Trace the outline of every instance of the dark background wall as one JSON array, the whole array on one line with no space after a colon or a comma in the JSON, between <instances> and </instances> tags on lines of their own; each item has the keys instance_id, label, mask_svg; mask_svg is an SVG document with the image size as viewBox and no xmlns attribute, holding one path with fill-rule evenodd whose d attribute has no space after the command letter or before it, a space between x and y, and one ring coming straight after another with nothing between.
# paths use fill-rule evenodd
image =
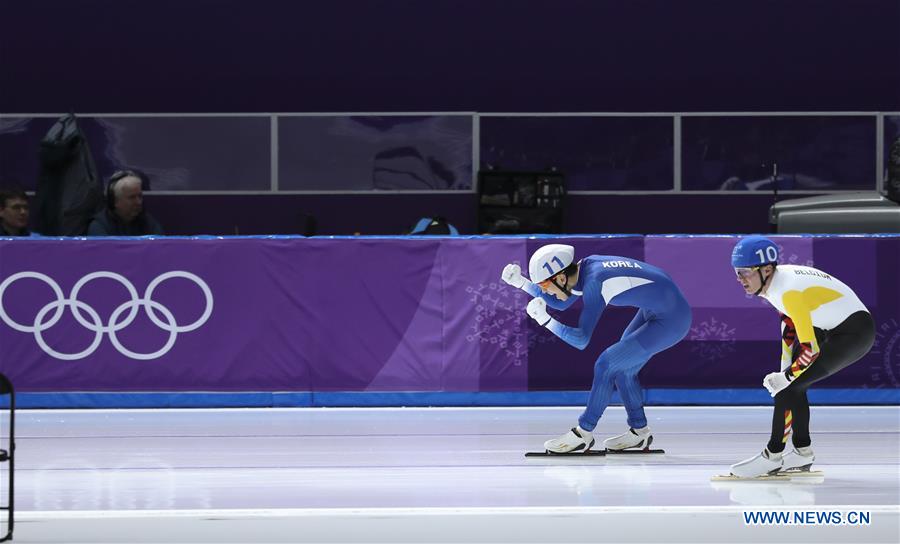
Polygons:
<instances>
[{"instance_id":1,"label":"dark background wall","mask_svg":"<svg viewBox=\"0 0 900 544\"><path fill-rule=\"evenodd\" d=\"M166 228L168 234L304 234L304 213L316 216L319 234L347 235L356 234L399 234L405 232L422 216L441 215L448 218L464 234L477 234L477 198L474 194L451 195L388 195L243 195L195 196L151 195L145 197L145 204ZM768 232L767 213L773 199L771 194L732 196L726 195L581 195L568 197L563 221L564 232L576 234L603 233L683 233L698 234Z\"/></svg>"},{"instance_id":2,"label":"dark background wall","mask_svg":"<svg viewBox=\"0 0 900 544\"><path fill-rule=\"evenodd\" d=\"M241 0L38 0L27 2L0 0L0 113L79 112L490 111L900 111L900 3L895 0L723 2L719 0L644 1L356 0L307 1ZM315 209L323 233L387 233L425 213L445 213L466 231L475 224L474 196L314 196L150 197L147 203L174 233L227 232L232 223L244 231L289 230L290 216L281 211ZM765 229L766 197L712 196L583 196L570 198L567 223L573 232L742 232ZM723 220L698 220L706 212Z\"/></svg>"},{"instance_id":3,"label":"dark background wall","mask_svg":"<svg viewBox=\"0 0 900 544\"><path fill-rule=\"evenodd\" d=\"M596 111L900 110L900 4L895 0L759 0L751 2L640 0L517 0L251 0L1 0L0 5L2 78L0 109L5 112L76 111L88 112L373 111Z\"/></svg>"}]
</instances>

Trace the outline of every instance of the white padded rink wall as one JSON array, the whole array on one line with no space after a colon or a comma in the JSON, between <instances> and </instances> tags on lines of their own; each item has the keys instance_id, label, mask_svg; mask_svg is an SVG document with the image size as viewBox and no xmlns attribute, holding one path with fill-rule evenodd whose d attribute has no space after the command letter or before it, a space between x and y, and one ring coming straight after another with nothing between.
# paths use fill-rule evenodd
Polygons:
<instances>
[{"instance_id":1,"label":"white padded rink wall","mask_svg":"<svg viewBox=\"0 0 900 544\"><path fill-rule=\"evenodd\" d=\"M765 447L772 408L754 407L650 408L646 409L658 446L667 449L665 457L622 457L547 465L527 463L522 454L574 425L578 408L301 409L20 411L17 415L16 542L399 542L900 542L900 411L897 407L813 407L812 416L813 445L825 480L797 479L787 482L711 482L709 477ZM746 526L744 511L870 512L869 525ZM595 434L600 438L625 430L623 408L615 406L606 412Z\"/></svg>"}]
</instances>

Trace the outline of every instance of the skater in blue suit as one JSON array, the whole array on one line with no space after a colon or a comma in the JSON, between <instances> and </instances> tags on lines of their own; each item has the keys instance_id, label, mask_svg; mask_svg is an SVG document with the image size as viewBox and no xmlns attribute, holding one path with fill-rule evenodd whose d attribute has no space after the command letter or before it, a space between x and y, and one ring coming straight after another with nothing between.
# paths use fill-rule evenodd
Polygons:
<instances>
[{"instance_id":1,"label":"skater in blue suit","mask_svg":"<svg viewBox=\"0 0 900 544\"><path fill-rule=\"evenodd\" d=\"M587 452L594 444L592 432L610 401L614 385L619 391L627 412L629 431L604 441L606 450L647 449L653 440L643 408L643 393L637 374L653 355L674 345L686 335L691 325L691 308L679 288L662 269L634 259L616 256L591 255L575 263L573 246L552 243L536 250L529 262L530 281L524 277L519 266L514 264L507 265L502 272L503 281L534 296L527 306L527 312L535 321L572 346L583 350L588 344L593 331L607 305L637 307L637 313L625 330L620 340L603 351L595 363L593 381L586 409L580 417L577 426L558 438L545 442L545 448L552 453ZM549 315L546 306L562 311L569 308L579 296L583 299L583 310L575 327L564 325Z\"/></svg>"}]
</instances>

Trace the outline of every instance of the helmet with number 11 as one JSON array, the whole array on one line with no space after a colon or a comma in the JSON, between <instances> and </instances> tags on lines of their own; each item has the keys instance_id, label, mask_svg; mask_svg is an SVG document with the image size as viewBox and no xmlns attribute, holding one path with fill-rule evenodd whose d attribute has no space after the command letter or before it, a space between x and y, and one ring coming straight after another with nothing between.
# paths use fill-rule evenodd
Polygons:
<instances>
[{"instance_id":1,"label":"helmet with number 11","mask_svg":"<svg viewBox=\"0 0 900 544\"><path fill-rule=\"evenodd\" d=\"M572 296L567 278L562 278L562 283L558 282L561 275L574 261L574 246L562 244L550 244L541 247L534 252L529 263L529 272L530 280L545 290L551 283L561 290L567 296Z\"/></svg>"}]
</instances>

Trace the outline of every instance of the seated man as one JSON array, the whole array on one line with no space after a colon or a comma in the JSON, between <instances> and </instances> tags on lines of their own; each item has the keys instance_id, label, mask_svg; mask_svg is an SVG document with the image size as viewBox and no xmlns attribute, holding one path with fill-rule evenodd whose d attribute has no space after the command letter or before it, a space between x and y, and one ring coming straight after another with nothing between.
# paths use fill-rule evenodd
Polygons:
<instances>
[{"instance_id":1,"label":"seated man","mask_svg":"<svg viewBox=\"0 0 900 544\"><path fill-rule=\"evenodd\" d=\"M10 189L0 189L0 236L30 236L31 234L27 227L29 222L29 206L25 192L19 189L8 188Z\"/></svg>"},{"instance_id":2,"label":"seated man","mask_svg":"<svg viewBox=\"0 0 900 544\"><path fill-rule=\"evenodd\" d=\"M129 170L115 172L107 184L107 207L96 215L88 226L87 236L127 236L164 235L161 225L151 216L143 210L143 203L142 180L138 174Z\"/></svg>"}]
</instances>

